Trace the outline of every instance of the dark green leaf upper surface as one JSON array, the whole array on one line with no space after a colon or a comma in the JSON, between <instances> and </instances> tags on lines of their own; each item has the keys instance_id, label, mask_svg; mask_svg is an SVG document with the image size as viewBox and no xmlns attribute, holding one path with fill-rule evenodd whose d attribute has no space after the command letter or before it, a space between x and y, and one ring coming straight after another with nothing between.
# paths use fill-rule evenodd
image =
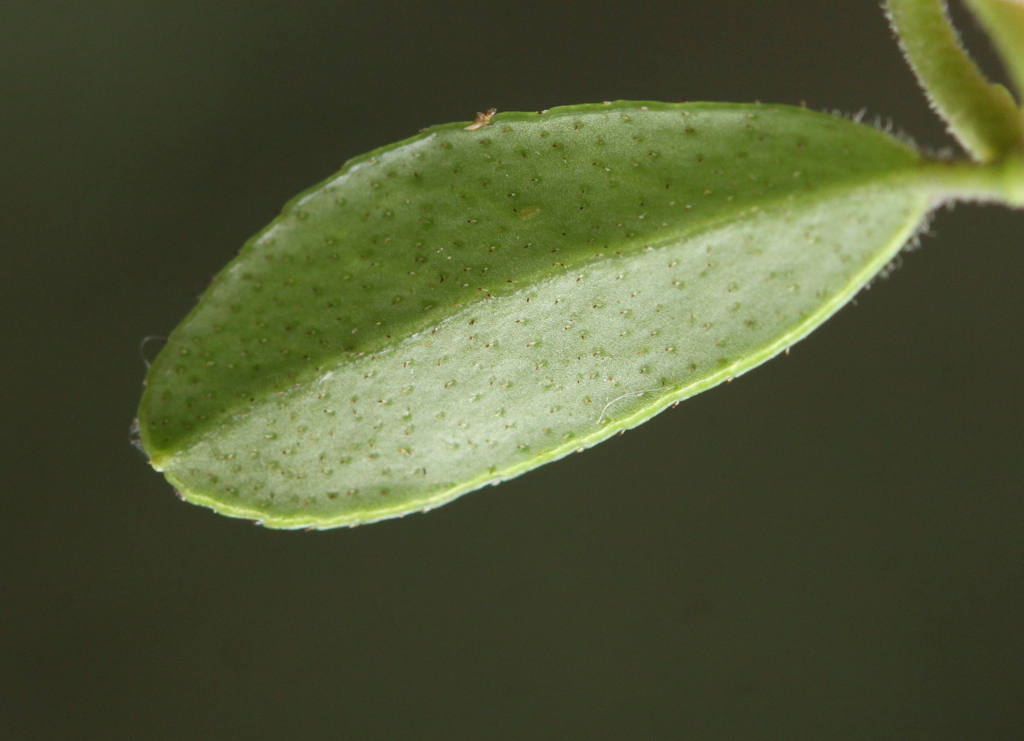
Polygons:
<instances>
[{"instance_id":1,"label":"dark green leaf upper surface","mask_svg":"<svg viewBox=\"0 0 1024 741\"><path fill-rule=\"evenodd\" d=\"M830 315L891 259L928 209L929 193L913 176L920 161L914 151L879 131L834 117L789 107L704 104L619 103L558 108L541 114L505 113L478 131L448 124L349 162L340 173L298 197L223 270L151 367L139 414L143 443L153 462L188 499L279 527L326 527L370 521L436 505L474 488L515 475L643 420L667 405L752 367L788 346Z\"/></svg>"}]
</instances>

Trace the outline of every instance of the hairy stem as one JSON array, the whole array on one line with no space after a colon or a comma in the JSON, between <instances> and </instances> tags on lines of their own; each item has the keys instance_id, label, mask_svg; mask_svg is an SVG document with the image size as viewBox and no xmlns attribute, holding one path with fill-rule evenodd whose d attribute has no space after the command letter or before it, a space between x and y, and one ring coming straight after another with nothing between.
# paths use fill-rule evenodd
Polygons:
<instances>
[{"instance_id":1,"label":"hairy stem","mask_svg":"<svg viewBox=\"0 0 1024 741\"><path fill-rule=\"evenodd\" d=\"M927 178L935 188L938 201L947 203L970 201L977 202L998 203L1015 208L1024 208L1024 156L1014 155L995 163L981 164L966 162L949 162L933 161L926 164Z\"/></svg>"},{"instance_id":2,"label":"hairy stem","mask_svg":"<svg viewBox=\"0 0 1024 741\"><path fill-rule=\"evenodd\" d=\"M888 15L907 59L936 112L945 120L952 134L975 160L986 162L1002 159L1014 152L1024 152L1024 132L1018 110L1011 96L1003 87L988 82L962 46L948 16L943 0L887 0Z\"/></svg>"},{"instance_id":3,"label":"hairy stem","mask_svg":"<svg viewBox=\"0 0 1024 741\"><path fill-rule=\"evenodd\" d=\"M1017 0L965 0L967 4L975 14L989 33L1013 81L1019 99L1024 95L1024 3Z\"/></svg>"}]
</instances>

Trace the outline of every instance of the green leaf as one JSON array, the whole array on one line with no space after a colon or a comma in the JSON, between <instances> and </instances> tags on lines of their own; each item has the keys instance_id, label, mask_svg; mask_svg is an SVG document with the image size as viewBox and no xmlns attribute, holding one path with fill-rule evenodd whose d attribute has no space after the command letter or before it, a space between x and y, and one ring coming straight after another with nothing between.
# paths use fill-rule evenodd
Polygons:
<instances>
[{"instance_id":1,"label":"green leaf","mask_svg":"<svg viewBox=\"0 0 1024 741\"><path fill-rule=\"evenodd\" d=\"M639 424L668 405L738 375L791 346L845 303L892 259L939 196L915 150L878 130L835 117L780 105L620 103L496 115L491 125L472 131L451 123L353 160L336 175L298 197L221 272L151 366L139 413L142 440L154 466L190 501L274 527L330 527L368 522L433 507L485 484L499 482Z\"/></svg>"}]
</instances>

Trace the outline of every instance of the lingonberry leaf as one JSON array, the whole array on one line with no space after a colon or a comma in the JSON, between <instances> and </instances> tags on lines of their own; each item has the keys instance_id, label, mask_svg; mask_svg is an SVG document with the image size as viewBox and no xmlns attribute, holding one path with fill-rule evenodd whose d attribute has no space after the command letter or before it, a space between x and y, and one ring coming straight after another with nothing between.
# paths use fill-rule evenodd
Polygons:
<instances>
[{"instance_id":1,"label":"lingonberry leaf","mask_svg":"<svg viewBox=\"0 0 1024 741\"><path fill-rule=\"evenodd\" d=\"M336 175L300 195L221 272L151 365L138 417L143 445L153 464L187 499L224 513L284 528L350 526L434 507L482 485L500 482L638 424L671 404L747 371L787 348L825 320L879 272L911 236L936 198L914 149L877 129L832 116L786 106L620 102L498 115L468 131L463 124L443 125L352 160Z\"/></svg>"}]
</instances>

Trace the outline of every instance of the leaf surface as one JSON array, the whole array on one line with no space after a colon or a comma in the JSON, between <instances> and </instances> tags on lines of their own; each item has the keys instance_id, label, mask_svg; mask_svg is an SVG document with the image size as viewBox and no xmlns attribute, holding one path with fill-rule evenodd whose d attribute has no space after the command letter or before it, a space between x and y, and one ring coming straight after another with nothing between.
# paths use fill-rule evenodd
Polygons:
<instances>
[{"instance_id":1,"label":"leaf surface","mask_svg":"<svg viewBox=\"0 0 1024 741\"><path fill-rule=\"evenodd\" d=\"M634 426L671 404L748 370L790 346L834 312L891 260L919 224L934 196L919 174L922 161L910 147L871 127L785 105L619 103L497 115L489 126L470 132L453 123L352 160L336 175L299 196L222 271L152 364L139 413L142 442L153 463L188 500L274 527L330 527L368 522L433 507L485 484L499 482Z\"/></svg>"}]
</instances>

